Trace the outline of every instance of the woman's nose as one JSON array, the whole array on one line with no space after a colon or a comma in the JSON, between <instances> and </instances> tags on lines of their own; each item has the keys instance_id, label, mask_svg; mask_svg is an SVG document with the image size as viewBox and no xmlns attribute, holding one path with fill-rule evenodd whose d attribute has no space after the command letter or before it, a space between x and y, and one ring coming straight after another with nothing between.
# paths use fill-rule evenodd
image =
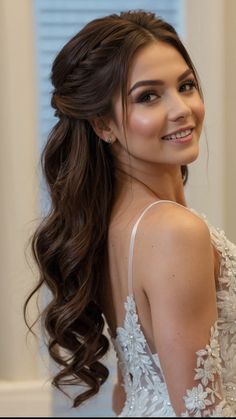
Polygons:
<instances>
[{"instance_id":1,"label":"woman's nose","mask_svg":"<svg viewBox=\"0 0 236 419\"><path fill-rule=\"evenodd\" d=\"M168 103L168 119L172 121L175 121L179 119L184 118L183 119L191 115L192 111L191 112L191 108L184 98L178 93L174 93L170 95L169 94Z\"/></svg>"}]
</instances>

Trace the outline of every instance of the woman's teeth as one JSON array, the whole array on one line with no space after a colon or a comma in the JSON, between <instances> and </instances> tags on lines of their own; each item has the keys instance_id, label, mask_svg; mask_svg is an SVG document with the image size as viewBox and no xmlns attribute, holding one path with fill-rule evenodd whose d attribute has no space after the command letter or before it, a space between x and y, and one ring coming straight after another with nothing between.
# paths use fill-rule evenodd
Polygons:
<instances>
[{"instance_id":1,"label":"woman's teeth","mask_svg":"<svg viewBox=\"0 0 236 419\"><path fill-rule=\"evenodd\" d=\"M190 134L191 134L192 130L191 129L187 129L189 130L180 131L175 134L173 134L162 137L163 140L173 140L185 137Z\"/></svg>"}]
</instances>

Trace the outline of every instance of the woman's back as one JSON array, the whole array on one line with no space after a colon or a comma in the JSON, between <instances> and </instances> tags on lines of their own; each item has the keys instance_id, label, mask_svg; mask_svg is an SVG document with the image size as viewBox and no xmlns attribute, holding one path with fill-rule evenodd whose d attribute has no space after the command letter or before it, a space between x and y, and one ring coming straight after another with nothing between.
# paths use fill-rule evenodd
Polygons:
<instances>
[{"instance_id":1,"label":"woman's back","mask_svg":"<svg viewBox=\"0 0 236 419\"><path fill-rule=\"evenodd\" d=\"M108 242L109 268L110 282L107 286L107 298L103 308L108 309L107 316L110 329L115 336L117 326L123 325L125 314L124 302L129 293L128 284L128 266L130 250L130 240L132 229L143 209L150 203L155 201L153 197L148 194L144 194L141 198L134 201L122 201L122 205L117 209L116 205L112 215L111 222L109 227ZM136 299L140 307L140 318L142 318L142 323L147 326L145 328L147 336L150 336L150 343L152 340L150 323L150 314L146 297L136 280L135 289Z\"/></svg>"},{"instance_id":2,"label":"woman's back","mask_svg":"<svg viewBox=\"0 0 236 419\"><path fill-rule=\"evenodd\" d=\"M123 325L125 315L124 302L129 294L129 282L128 277L131 237L134 227L140 216L142 216L142 222L137 229L137 237L135 241L133 250L135 255L134 261L132 267L133 276L132 281L132 287L134 291L136 303L138 307L139 317L151 348L155 348L151 323L150 305L144 292L143 282L148 275L149 266L148 265L148 254L144 261L144 248L143 237L146 223L156 230L163 227L163 217L168 209L168 217L172 218L176 216L176 208L182 207L186 217L195 218L199 223L199 217L194 215L188 208L175 202L167 200L157 200L154 196L149 193L139 193L139 188L136 200L122 198L121 205L115 205L112 213L111 222L109 227L108 242L109 268L110 281L107 285L107 297L104 309L110 305L110 311L107 309L107 317L113 336L116 332L116 327ZM219 259L216 252L214 258L215 271L218 271ZM141 279L139 273L146 270L146 274ZM144 217L144 212L150 206L150 209ZM158 202L162 205L151 205Z\"/></svg>"}]
</instances>

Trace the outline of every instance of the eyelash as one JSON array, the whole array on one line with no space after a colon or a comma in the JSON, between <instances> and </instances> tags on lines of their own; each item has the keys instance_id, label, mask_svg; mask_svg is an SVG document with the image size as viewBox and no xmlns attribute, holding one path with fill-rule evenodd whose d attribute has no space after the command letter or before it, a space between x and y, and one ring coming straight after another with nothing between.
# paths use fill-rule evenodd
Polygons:
<instances>
[{"instance_id":1,"label":"eyelash","mask_svg":"<svg viewBox=\"0 0 236 419\"><path fill-rule=\"evenodd\" d=\"M157 94L158 93L152 90L148 90L144 92L139 96L138 97L136 101L138 103L143 103L147 102L148 103L152 102L152 100L145 100L147 97L152 95L156 96L156 99L159 99L161 96ZM195 80L191 79L187 80L180 86L180 91L188 92L194 90L192 89L197 88L197 84ZM181 90L181 89L186 86L188 86L191 88L187 90Z\"/></svg>"},{"instance_id":2,"label":"eyelash","mask_svg":"<svg viewBox=\"0 0 236 419\"><path fill-rule=\"evenodd\" d=\"M160 98L160 97L155 91L149 90L151 91L147 91L143 92L139 97L138 95L137 102L139 103L148 102L152 102L144 99L147 98L149 96L154 95L158 98Z\"/></svg>"},{"instance_id":3,"label":"eyelash","mask_svg":"<svg viewBox=\"0 0 236 419\"><path fill-rule=\"evenodd\" d=\"M188 90L184 90L188 92L189 91L193 90L193 88L197 88L197 84L195 80L194 79L190 79L188 80L187 80L180 86L180 90L183 86L189 85L188 86L192 87Z\"/></svg>"}]
</instances>

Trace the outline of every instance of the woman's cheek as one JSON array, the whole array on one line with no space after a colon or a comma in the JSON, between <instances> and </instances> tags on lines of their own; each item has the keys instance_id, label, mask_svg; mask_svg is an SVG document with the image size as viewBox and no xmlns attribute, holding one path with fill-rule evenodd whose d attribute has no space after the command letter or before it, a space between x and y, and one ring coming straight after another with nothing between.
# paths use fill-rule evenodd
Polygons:
<instances>
[{"instance_id":1,"label":"woman's cheek","mask_svg":"<svg viewBox=\"0 0 236 419\"><path fill-rule=\"evenodd\" d=\"M158 117L156 112L152 111L154 110L149 109L149 113L148 111L132 115L132 117L130 120L130 130L132 133L136 133L136 135L140 135L148 137L153 135L157 135L159 130L160 128L161 130L161 125L160 116Z\"/></svg>"}]
</instances>

